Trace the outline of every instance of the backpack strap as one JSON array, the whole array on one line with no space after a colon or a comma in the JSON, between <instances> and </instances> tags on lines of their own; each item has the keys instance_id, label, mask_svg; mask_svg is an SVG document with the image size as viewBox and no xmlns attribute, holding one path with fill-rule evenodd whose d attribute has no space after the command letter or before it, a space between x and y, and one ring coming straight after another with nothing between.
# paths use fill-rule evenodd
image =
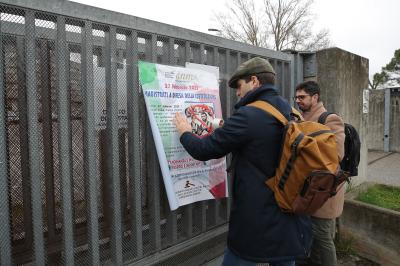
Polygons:
<instances>
[{"instance_id":1,"label":"backpack strap","mask_svg":"<svg viewBox=\"0 0 400 266\"><path fill-rule=\"evenodd\" d=\"M288 125L288 121L282 113L273 106L265 101L258 100L256 101L251 103L246 106L252 106L260 109L272 115L273 116L284 125Z\"/></svg>"},{"instance_id":2,"label":"backpack strap","mask_svg":"<svg viewBox=\"0 0 400 266\"><path fill-rule=\"evenodd\" d=\"M296 121L304 121L304 119L299 111L293 107L291 109L291 114L290 114L292 119L294 119Z\"/></svg>"},{"instance_id":3,"label":"backpack strap","mask_svg":"<svg viewBox=\"0 0 400 266\"><path fill-rule=\"evenodd\" d=\"M322 113L318 119L318 123L322 124L324 125L326 121L326 119L329 115L334 114L335 114L334 112L330 112L326 111L327 112Z\"/></svg>"}]
</instances>

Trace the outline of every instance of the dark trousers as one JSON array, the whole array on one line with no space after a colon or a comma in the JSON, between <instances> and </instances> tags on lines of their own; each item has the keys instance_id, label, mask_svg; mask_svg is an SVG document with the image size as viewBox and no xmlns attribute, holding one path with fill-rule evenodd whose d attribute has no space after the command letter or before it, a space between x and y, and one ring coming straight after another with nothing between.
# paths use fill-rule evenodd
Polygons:
<instances>
[{"instance_id":1,"label":"dark trousers","mask_svg":"<svg viewBox=\"0 0 400 266\"><path fill-rule=\"evenodd\" d=\"M336 248L334 243L335 231L335 219L325 219L312 217L312 222L313 240L310 259L313 265L333 266L337 266Z\"/></svg>"}]
</instances>

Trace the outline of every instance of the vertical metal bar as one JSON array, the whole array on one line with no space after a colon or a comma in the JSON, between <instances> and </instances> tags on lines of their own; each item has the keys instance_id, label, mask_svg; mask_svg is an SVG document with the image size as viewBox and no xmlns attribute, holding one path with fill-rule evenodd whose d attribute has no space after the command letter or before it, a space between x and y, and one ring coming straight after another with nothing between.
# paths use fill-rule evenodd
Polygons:
<instances>
[{"instance_id":1,"label":"vertical metal bar","mask_svg":"<svg viewBox=\"0 0 400 266\"><path fill-rule=\"evenodd\" d=\"M108 145L106 157L109 171L108 176L109 181L107 187L111 189L111 197L109 207L112 212L111 237L111 246L112 260L115 265L122 265L122 238L121 219L120 196L119 160L118 141L118 106L117 83L116 47L116 28L111 25L109 32L105 32L106 40L106 62L105 66L106 80L106 91L107 127L106 132Z\"/></svg>"},{"instance_id":2,"label":"vertical metal bar","mask_svg":"<svg viewBox=\"0 0 400 266\"><path fill-rule=\"evenodd\" d=\"M0 233L0 265L11 265L11 238L10 231L11 229L10 224L9 199L10 199L8 191L10 179L7 164L7 144L6 121L6 111L5 104L6 100L5 87L3 75L4 68L3 53L3 40L1 30L1 18L0 21L0 63L1 67L0 72L0 222L1 226Z\"/></svg>"},{"instance_id":3,"label":"vertical metal bar","mask_svg":"<svg viewBox=\"0 0 400 266\"><path fill-rule=\"evenodd\" d=\"M25 52L24 41L22 37L16 37L17 59L17 68L18 90L18 98L19 122L20 151L21 155L20 161L21 165L21 170L23 197L23 214L25 238L24 244L26 248L31 248L33 241L32 208L29 172L29 150L28 131L27 108L26 82L25 59Z\"/></svg>"},{"instance_id":4,"label":"vertical metal bar","mask_svg":"<svg viewBox=\"0 0 400 266\"><path fill-rule=\"evenodd\" d=\"M214 210L213 215L215 220L214 221L214 225L219 224L220 220L220 216L219 214L220 210L221 202L218 198L214 203ZM219 67L219 51L217 47L214 47L213 50L213 65ZM219 85L221 78L220 76L221 74L220 68L217 69L219 69L219 73L217 83L218 89L220 88Z\"/></svg>"},{"instance_id":5,"label":"vertical metal bar","mask_svg":"<svg viewBox=\"0 0 400 266\"><path fill-rule=\"evenodd\" d=\"M26 78L27 100L27 112L29 139L29 148L30 172L32 204L32 213L34 244L34 253L35 265L45 265L43 234L43 222L41 194L41 183L39 147L38 117L36 79L36 61L35 18L34 11L26 11L25 16L25 29L26 43L25 47L26 55Z\"/></svg>"},{"instance_id":6,"label":"vertical metal bar","mask_svg":"<svg viewBox=\"0 0 400 266\"><path fill-rule=\"evenodd\" d=\"M231 114L232 104L231 93L231 89L228 84L226 84L227 89L226 102L226 112L228 118ZM226 68L226 81L227 83L229 79L231 75L231 62L230 58L231 58L230 50L226 50L226 56L225 60Z\"/></svg>"},{"instance_id":7,"label":"vertical metal bar","mask_svg":"<svg viewBox=\"0 0 400 266\"><path fill-rule=\"evenodd\" d=\"M289 66L290 70L289 70L291 74L290 75L290 87L289 98L289 102L291 106L294 106L294 100L293 98L295 93L295 89L297 76L297 54L292 54L291 57L291 61Z\"/></svg>"},{"instance_id":8,"label":"vertical metal bar","mask_svg":"<svg viewBox=\"0 0 400 266\"><path fill-rule=\"evenodd\" d=\"M131 227L131 244L133 248L134 255L140 258L143 254L142 218L141 182L142 172L141 160L140 123L140 111L137 64L138 60L138 46L137 33L136 31L132 31L130 36L127 36L127 45L126 49L127 57L127 75L127 88L128 130L128 147L130 187L130 209L129 211Z\"/></svg>"},{"instance_id":9,"label":"vertical metal bar","mask_svg":"<svg viewBox=\"0 0 400 266\"><path fill-rule=\"evenodd\" d=\"M120 198L121 214L121 218L122 232L124 232L124 218L126 213L127 203L127 182L126 177L127 179L126 172L126 141L125 137L126 133L126 128L122 128L118 130L118 135L119 157L119 166L120 188Z\"/></svg>"},{"instance_id":10,"label":"vertical metal bar","mask_svg":"<svg viewBox=\"0 0 400 266\"><path fill-rule=\"evenodd\" d=\"M205 232L206 231L207 221L207 210L208 206L207 205L207 201L201 201L201 232ZM200 44L200 63L203 65L206 59L204 52L205 51L204 44Z\"/></svg>"},{"instance_id":11,"label":"vertical metal bar","mask_svg":"<svg viewBox=\"0 0 400 266\"><path fill-rule=\"evenodd\" d=\"M290 99L292 98L291 81L291 62L285 62L284 66L285 76L285 86L286 96L289 102L291 101Z\"/></svg>"},{"instance_id":12,"label":"vertical metal bar","mask_svg":"<svg viewBox=\"0 0 400 266\"><path fill-rule=\"evenodd\" d=\"M191 204L184 206L183 215L183 220L184 228L187 238L189 238L192 236L193 232L193 205ZM184 57L185 62L189 62L190 60L190 42L186 41L185 44L185 59Z\"/></svg>"},{"instance_id":13,"label":"vertical metal bar","mask_svg":"<svg viewBox=\"0 0 400 266\"><path fill-rule=\"evenodd\" d=\"M225 108L224 112L225 114L224 119L227 119L231 114L231 101L232 103L231 97L232 89L228 86L228 81L230 77L230 52L228 49L224 49L225 51L225 57L223 61L220 63L224 65L224 67L225 71L223 79L224 85L223 85L225 89L224 91L225 95L224 94L225 100ZM229 217L230 204L230 200L229 196L230 190L231 178L230 173L227 173L227 198L223 199L222 202L226 204L220 205L224 208L220 211L221 217L225 223L225 218ZM229 166L232 158L231 154L226 155L226 162L227 166Z\"/></svg>"},{"instance_id":14,"label":"vertical metal bar","mask_svg":"<svg viewBox=\"0 0 400 266\"><path fill-rule=\"evenodd\" d=\"M176 210L172 211L169 209L169 205L165 208L168 210L167 225L167 235L168 243L172 245L176 243L177 241L177 212ZM175 52L174 46L175 42L175 38L169 38L168 48L168 52L169 56L168 60L171 65L176 65L176 60L174 52Z\"/></svg>"},{"instance_id":15,"label":"vertical metal bar","mask_svg":"<svg viewBox=\"0 0 400 266\"><path fill-rule=\"evenodd\" d=\"M207 220L210 226L213 226L217 224L217 222L219 206L218 207L216 206L220 203L219 200L215 199L216 200L209 201L208 204L208 210L207 214L208 216ZM209 49L207 56L207 60L210 65L217 65L218 59L218 50L215 46L212 51L212 57Z\"/></svg>"},{"instance_id":16,"label":"vertical metal bar","mask_svg":"<svg viewBox=\"0 0 400 266\"><path fill-rule=\"evenodd\" d=\"M202 59L200 50L196 48L198 47L194 45L194 46L191 47L192 57L191 63L192 62L196 63L201 64L201 59Z\"/></svg>"},{"instance_id":17,"label":"vertical metal bar","mask_svg":"<svg viewBox=\"0 0 400 266\"><path fill-rule=\"evenodd\" d=\"M283 65L283 61L278 61L277 63L278 73L277 71L278 81L278 88L281 95L285 94L284 93L284 76Z\"/></svg>"},{"instance_id":18,"label":"vertical metal bar","mask_svg":"<svg viewBox=\"0 0 400 266\"><path fill-rule=\"evenodd\" d=\"M50 77L51 66L49 65L50 61L50 56L49 52L50 48L46 40L40 40L40 63L39 65L41 77L41 84L42 86L41 91L42 107L43 129L43 134L48 137L44 138L43 137L44 160L46 195L46 208L48 232L48 242L51 243L55 240L55 213L54 188L53 151L52 146L53 144L52 127L51 92Z\"/></svg>"},{"instance_id":19,"label":"vertical metal bar","mask_svg":"<svg viewBox=\"0 0 400 266\"><path fill-rule=\"evenodd\" d=\"M234 176L230 176L230 178L228 178L228 182L229 196L227 203L227 220L229 220L232 203L232 199L233 195L232 193L234 184ZM229 105L229 110L231 114L232 111L232 107L234 106L236 98L232 93L232 90L230 90L230 94L231 93L229 98L230 102L226 105ZM241 63L241 53L239 52L237 52L236 64L237 68ZM234 61L231 62L231 55L227 56L227 64L228 66L232 64L233 62ZM231 165L232 161L232 154L230 154L229 158L229 162ZM235 72L235 69L232 69L232 74L234 70ZM229 51L227 51L227 54L229 54Z\"/></svg>"},{"instance_id":20,"label":"vertical metal bar","mask_svg":"<svg viewBox=\"0 0 400 266\"><path fill-rule=\"evenodd\" d=\"M100 265L99 252L99 242L98 209L98 172L96 154L96 137L94 111L94 99L93 76L93 44L92 25L90 21L86 21L83 35L82 36L82 53L81 57L82 65L81 69L82 73L82 78L83 110L83 114L84 152L85 191L87 220L88 246L89 260L90 265Z\"/></svg>"},{"instance_id":21,"label":"vertical metal bar","mask_svg":"<svg viewBox=\"0 0 400 266\"><path fill-rule=\"evenodd\" d=\"M120 195L121 217L121 227L122 233L126 231L124 222L126 218L127 210L127 168L126 164L127 160L126 142L127 129L120 126L126 121L120 120L120 115L126 116L126 110L119 110L120 101L121 103L127 98L122 95L118 95L118 118L119 128L118 132L119 158L119 167L120 189ZM124 67L124 62L123 49L116 49L117 73L117 91L119 92L126 88L126 68L126 64Z\"/></svg>"},{"instance_id":22,"label":"vertical metal bar","mask_svg":"<svg viewBox=\"0 0 400 266\"><path fill-rule=\"evenodd\" d=\"M278 83L278 75L277 64L276 59L270 58L269 61L275 71L276 75L276 86Z\"/></svg>"},{"instance_id":23,"label":"vertical metal bar","mask_svg":"<svg viewBox=\"0 0 400 266\"><path fill-rule=\"evenodd\" d=\"M389 89L385 89L384 115L384 152L389 152L390 150L390 119L391 95L391 90Z\"/></svg>"},{"instance_id":24,"label":"vertical metal bar","mask_svg":"<svg viewBox=\"0 0 400 266\"><path fill-rule=\"evenodd\" d=\"M111 214L112 208L109 207L111 195L111 190L109 186L109 181L110 177L109 176L110 172L109 169L109 165L107 162L107 155L108 143L106 130L100 130L99 139L100 161L100 167L102 187L102 192L101 194L102 198L103 216L106 227L105 233L107 233L111 226L112 221Z\"/></svg>"},{"instance_id":25,"label":"vertical metal bar","mask_svg":"<svg viewBox=\"0 0 400 266\"><path fill-rule=\"evenodd\" d=\"M68 76L69 55L69 51L66 40L65 22L65 18L61 16L57 16L57 40L56 44L57 66L57 73L58 77L57 82L57 88L58 90L57 97L59 128L58 132L60 169L61 190L62 202L63 224L63 258L66 265L74 265L73 221L71 198L72 193L71 188L71 181L72 177L71 170L71 136L70 113L70 100Z\"/></svg>"},{"instance_id":26,"label":"vertical metal bar","mask_svg":"<svg viewBox=\"0 0 400 266\"><path fill-rule=\"evenodd\" d=\"M226 89L227 87L226 94L226 119L231 116L232 102L232 95L231 97L232 89L228 86L228 81L231 75L232 69L231 55L231 51L227 49L226 52L225 65L226 63ZM226 211L225 209L227 219L229 219L230 210L231 206L231 191L232 177L229 172L228 175L227 181L228 185L228 197L226 200ZM228 154L226 162L228 166L229 165L230 165L232 158L232 154Z\"/></svg>"},{"instance_id":27,"label":"vertical metal bar","mask_svg":"<svg viewBox=\"0 0 400 266\"><path fill-rule=\"evenodd\" d=\"M281 96L287 99L286 89L285 84L286 75L285 74L285 62L283 61L281 61L281 69L280 74L281 72L280 86Z\"/></svg>"},{"instance_id":28,"label":"vertical metal bar","mask_svg":"<svg viewBox=\"0 0 400 266\"><path fill-rule=\"evenodd\" d=\"M175 55L175 39L173 38L169 38L168 49L169 58L168 60L171 65L176 65L177 61Z\"/></svg>"},{"instance_id":29,"label":"vertical metal bar","mask_svg":"<svg viewBox=\"0 0 400 266\"><path fill-rule=\"evenodd\" d=\"M149 145L148 147L150 152L149 161L149 168L148 184L147 184L149 191L148 195L149 199L150 217L150 227L151 243L155 250L160 250L161 248L160 208L160 170L154 140L152 135L150 125L147 128L147 138ZM151 52L152 62L157 62L157 36L154 34L152 34L151 43Z\"/></svg>"}]
</instances>

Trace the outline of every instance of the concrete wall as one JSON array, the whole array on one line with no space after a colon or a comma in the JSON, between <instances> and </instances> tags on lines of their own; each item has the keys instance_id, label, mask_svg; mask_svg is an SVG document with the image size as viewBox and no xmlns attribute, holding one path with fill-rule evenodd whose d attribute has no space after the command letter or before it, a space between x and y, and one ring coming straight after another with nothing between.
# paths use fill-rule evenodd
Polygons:
<instances>
[{"instance_id":1,"label":"concrete wall","mask_svg":"<svg viewBox=\"0 0 400 266\"><path fill-rule=\"evenodd\" d=\"M371 90L370 93L369 107L368 122L368 149L379 150L383 150L384 146L384 125L385 95L385 90ZM390 120L389 143L389 150L391 151L400 152L400 95L393 92L390 99Z\"/></svg>"},{"instance_id":2,"label":"concrete wall","mask_svg":"<svg viewBox=\"0 0 400 266\"><path fill-rule=\"evenodd\" d=\"M384 90L371 90L370 93L368 121L368 149L377 150L383 150L384 144L384 137L383 139L384 131L384 101L385 99Z\"/></svg>"},{"instance_id":3,"label":"concrete wall","mask_svg":"<svg viewBox=\"0 0 400 266\"><path fill-rule=\"evenodd\" d=\"M382 208L354 200L358 193L367 189L370 184L365 183L364 185L360 186L358 190L347 194L344 206L344 210L339 222L339 230L340 236L351 240L352 248L354 248L358 254L382 265L391 265L400 266L400 252L399 248L400 240L400 213L398 212Z\"/></svg>"},{"instance_id":4,"label":"concrete wall","mask_svg":"<svg viewBox=\"0 0 400 266\"><path fill-rule=\"evenodd\" d=\"M368 59L362 57L337 48L331 48L316 52L316 64L317 66L315 78L320 85L321 89L321 97L327 110L338 113L343 118L345 122L352 124L359 132L362 144L361 151L361 159L359 169L359 177L352 179L354 184L358 185L366 180L367 158L367 129L368 115L362 113L363 94L363 90L368 88L368 79L369 63Z\"/></svg>"}]
</instances>

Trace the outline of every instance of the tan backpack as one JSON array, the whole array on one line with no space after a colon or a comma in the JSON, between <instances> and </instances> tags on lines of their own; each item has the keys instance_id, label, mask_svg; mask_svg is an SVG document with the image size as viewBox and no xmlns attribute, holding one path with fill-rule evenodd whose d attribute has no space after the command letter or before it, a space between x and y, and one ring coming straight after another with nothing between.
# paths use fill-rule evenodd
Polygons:
<instances>
[{"instance_id":1,"label":"tan backpack","mask_svg":"<svg viewBox=\"0 0 400 266\"><path fill-rule=\"evenodd\" d=\"M337 152L335 135L328 126L315 122L298 120L296 121L289 121L274 107L270 104L264 101L257 101L247 105L261 109L272 115L285 126L285 130L279 165L276 171L275 176L266 180L266 184L274 191L274 195L278 205L284 211L299 214L312 214L322 206L328 198L336 194L338 185L344 182L347 178L344 172L340 170L338 152ZM301 119L301 115L293 108L293 114Z\"/></svg>"}]
</instances>

